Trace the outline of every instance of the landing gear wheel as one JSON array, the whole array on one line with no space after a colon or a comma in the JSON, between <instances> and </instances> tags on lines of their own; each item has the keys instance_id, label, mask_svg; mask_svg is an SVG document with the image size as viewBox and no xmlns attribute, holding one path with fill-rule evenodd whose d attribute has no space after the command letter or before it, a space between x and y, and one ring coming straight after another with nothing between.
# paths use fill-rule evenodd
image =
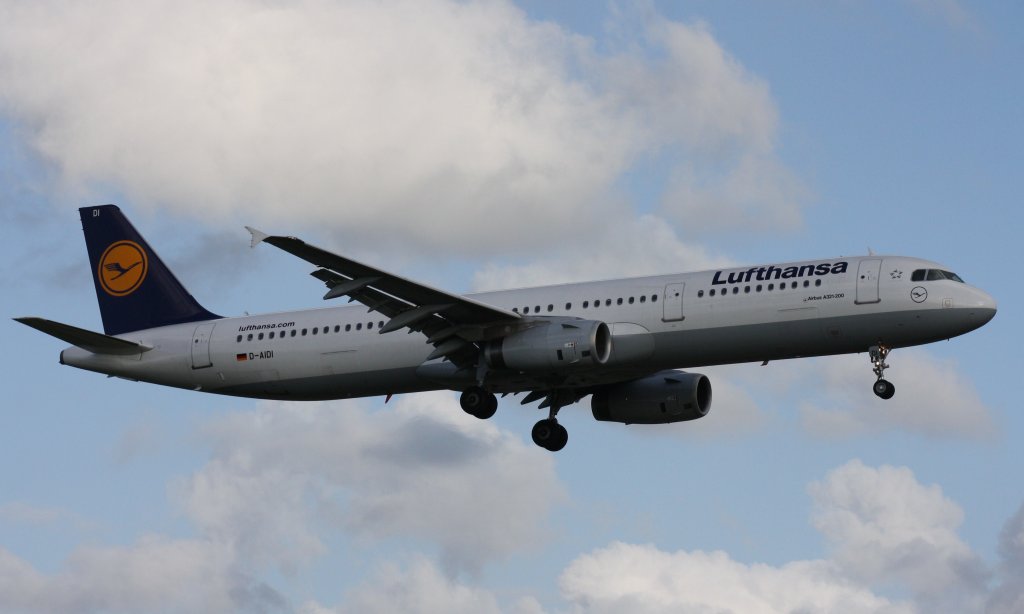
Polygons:
<instances>
[{"instance_id":1,"label":"landing gear wheel","mask_svg":"<svg viewBox=\"0 0 1024 614\"><path fill-rule=\"evenodd\" d=\"M485 406L478 412L474 414L477 418L485 420L490 418L495 414L498 407L498 401L495 395L487 392Z\"/></svg>"},{"instance_id":2,"label":"landing gear wheel","mask_svg":"<svg viewBox=\"0 0 1024 614\"><path fill-rule=\"evenodd\" d=\"M481 419L487 419L493 416L496 411L498 404L496 397L491 393L478 386L474 386L464 391L460 398L460 404L463 410L471 415Z\"/></svg>"},{"instance_id":3,"label":"landing gear wheel","mask_svg":"<svg viewBox=\"0 0 1024 614\"><path fill-rule=\"evenodd\" d=\"M889 347L882 345L869 347L869 356L873 366L873 370L877 377L877 381L873 386L873 390L876 395L883 399L889 399L893 397L895 393L895 386L884 378L884 372L889 366L885 361L890 351Z\"/></svg>"},{"instance_id":4,"label":"landing gear wheel","mask_svg":"<svg viewBox=\"0 0 1024 614\"><path fill-rule=\"evenodd\" d=\"M889 399L893 397L895 393L895 385L884 379L878 379L873 387L874 394L883 399Z\"/></svg>"},{"instance_id":5,"label":"landing gear wheel","mask_svg":"<svg viewBox=\"0 0 1024 614\"><path fill-rule=\"evenodd\" d=\"M532 429L532 437L535 444L550 451L555 452L564 448L568 440L568 431L553 418L549 418L538 421Z\"/></svg>"}]
</instances>

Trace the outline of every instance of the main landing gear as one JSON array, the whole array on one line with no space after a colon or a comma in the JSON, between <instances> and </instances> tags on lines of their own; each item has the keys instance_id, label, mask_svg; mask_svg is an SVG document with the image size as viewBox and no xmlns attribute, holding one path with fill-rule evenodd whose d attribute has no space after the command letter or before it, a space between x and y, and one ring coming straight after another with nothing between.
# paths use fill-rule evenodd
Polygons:
<instances>
[{"instance_id":1,"label":"main landing gear","mask_svg":"<svg viewBox=\"0 0 1024 614\"><path fill-rule=\"evenodd\" d=\"M469 414L481 419L490 419L495 413L498 406L498 402L495 395L478 386L474 386L465 390L460 397L460 403L463 410Z\"/></svg>"},{"instance_id":2,"label":"main landing gear","mask_svg":"<svg viewBox=\"0 0 1024 614\"><path fill-rule=\"evenodd\" d=\"M895 386L884 378L884 370L890 366L884 362L890 351L888 347L879 345L869 348L869 356L873 366L873 370L877 377L877 380L873 386L873 390L876 395L883 399L889 399L893 397L895 393Z\"/></svg>"},{"instance_id":3,"label":"main landing gear","mask_svg":"<svg viewBox=\"0 0 1024 614\"><path fill-rule=\"evenodd\" d=\"M549 407L549 417L538 421L532 429L532 438L535 444L552 452L558 451L564 448L568 440L568 432L557 420L556 416L561 405L552 402ZM480 419L489 419L495 414L498 404L496 396L482 387L474 386L465 390L460 396L460 405L465 412ZM559 395L553 395L548 398L556 401Z\"/></svg>"},{"instance_id":4,"label":"main landing gear","mask_svg":"<svg viewBox=\"0 0 1024 614\"><path fill-rule=\"evenodd\" d=\"M555 414L557 410L552 412L549 418L543 419L537 422L532 430L532 438L535 444L550 451L555 452L564 448L568 440L568 431L556 420Z\"/></svg>"}]
</instances>

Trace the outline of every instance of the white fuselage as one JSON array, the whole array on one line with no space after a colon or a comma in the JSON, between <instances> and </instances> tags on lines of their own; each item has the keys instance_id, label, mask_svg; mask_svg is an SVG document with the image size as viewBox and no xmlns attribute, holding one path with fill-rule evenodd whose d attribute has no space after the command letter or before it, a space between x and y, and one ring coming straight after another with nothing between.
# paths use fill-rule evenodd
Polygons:
<instances>
[{"instance_id":1,"label":"white fuselage","mask_svg":"<svg viewBox=\"0 0 1024 614\"><path fill-rule=\"evenodd\" d=\"M976 329L993 317L996 305L988 293L950 279L912 281L913 271L944 268L935 262L896 256L867 256L685 274L611 280L472 294L473 300L517 312L529 318L571 317L608 323L613 335L611 359L598 369L574 375L573 385L616 383L666 369L867 351L870 346L902 347L946 339ZM62 352L61 363L125 378L215 393L265 398L330 399L463 387L467 382L445 372L444 365L422 366L433 349L422 334L406 334L406 330L378 334L387 319L360 306L339 307L231 318L154 328L119 336L153 348L133 356L102 355L71 347ZM487 373L487 386L498 393L536 389L539 379L528 374Z\"/></svg>"}]
</instances>

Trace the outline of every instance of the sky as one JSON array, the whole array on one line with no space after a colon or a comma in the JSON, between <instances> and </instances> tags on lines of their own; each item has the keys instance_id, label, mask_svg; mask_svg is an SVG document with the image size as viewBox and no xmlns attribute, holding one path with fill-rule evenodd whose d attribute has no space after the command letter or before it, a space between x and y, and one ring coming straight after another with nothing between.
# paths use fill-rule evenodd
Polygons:
<instances>
[{"instance_id":1,"label":"sky","mask_svg":"<svg viewBox=\"0 0 1024 614\"><path fill-rule=\"evenodd\" d=\"M543 412L506 398L491 421L467 416L451 392L316 403L284 403L220 397L112 379L58 365L62 343L12 321L0 325L0 366L6 383L0 416L0 610L12 612L686 612L1024 612L1024 419L1018 410L1021 232L1019 165L1024 157L1024 43L1020 3L935 0L744 3L720 2L365 1L69 2L1 0L0 22L0 314L36 315L99 331L101 326L76 208L116 202L206 308L227 315L319 307L323 290L307 264L271 249L250 249L245 224L292 236L454 292L874 253L935 259L996 298L1000 312L986 327L959 338L889 355L895 399L875 399L867 354L707 368L715 391L711 414L695 423L630 427L593 421L586 401L560 412L571 440L557 455L533 446L528 431Z\"/></svg>"}]
</instances>

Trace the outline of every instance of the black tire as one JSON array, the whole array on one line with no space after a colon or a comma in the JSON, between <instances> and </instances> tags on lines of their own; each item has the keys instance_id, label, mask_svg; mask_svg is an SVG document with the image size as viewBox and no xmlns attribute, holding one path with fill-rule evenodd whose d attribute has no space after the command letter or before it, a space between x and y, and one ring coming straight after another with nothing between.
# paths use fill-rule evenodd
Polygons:
<instances>
[{"instance_id":1,"label":"black tire","mask_svg":"<svg viewBox=\"0 0 1024 614\"><path fill-rule=\"evenodd\" d=\"M568 438L567 430L553 418L549 418L538 421L533 428L531 433L534 443L539 446L553 452L561 450L566 445Z\"/></svg>"},{"instance_id":2,"label":"black tire","mask_svg":"<svg viewBox=\"0 0 1024 614\"><path fill-rule=\"evenodd\" d=\"M555 437L547 449L553 452L561 451L566 446L568 439L568 433L564 426L556 422L555 427Z\"/></svg>"},{"instance_id":3,"label":"black tire","mask_svg":"<svg viewBox=\"0 0 1024 614\"><path fill-rule=\"evenodd\" d=\"M472 415L478 418L484 420L491 418L496 413L498 406L498 401L495 395L491 393L486 393L485 398L486 401L481 409Z\"/></svg>"},{"instance_id":4,"label":"black tire","mask_svg":"<svg viewBox=\"0 0 1024 614\"><path fill-rule=\"evenodd\" d=\"M482 387L474 386L465 390L460 397L460 405L464 411L474 416L478 414L482 408L486 407L486 398L488 394Z\"/></svg>"},{"instance_id":5,"label":"black tire","mask_svg":"<svg viewBox=\"0 0 1024 614\"><path fill-rule=\"evenodd\" d=\"M498 403L495 395L478 386L467 388L460 397L460 404L463 410L469 414L481 419L487 419L493 416L497 409Z\"/></svg>"},{"instance_id":6,"label":"black tire","mask_svg":"<svg viewBox=\"0 0 1024 614\"><path fill-rule=\"evenodd\" d=\"M879 397L886 400L892 398L895 393L895 386L887 380L880 379L876 381L873 387L874 393Z\"/></svg>"}]
</instances>

